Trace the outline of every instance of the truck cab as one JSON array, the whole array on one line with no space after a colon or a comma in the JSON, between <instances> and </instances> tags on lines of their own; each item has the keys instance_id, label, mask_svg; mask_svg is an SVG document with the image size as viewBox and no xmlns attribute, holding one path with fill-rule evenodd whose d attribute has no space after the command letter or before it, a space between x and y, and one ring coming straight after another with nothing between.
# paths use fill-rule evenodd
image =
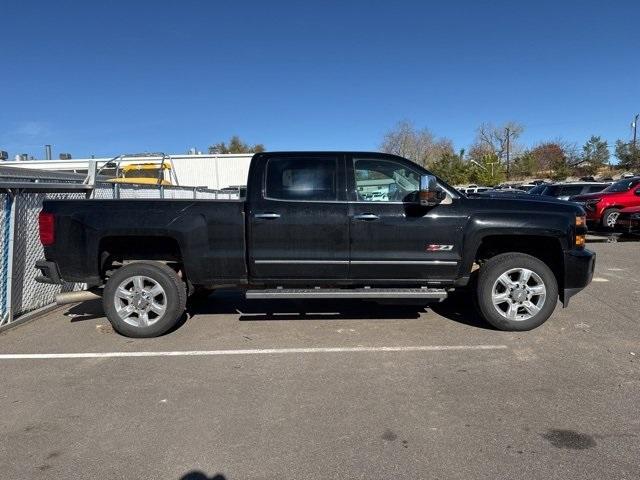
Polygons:
<instances>
[{"instance_id":1,"label":"truck cab","mask_svg":"<svg viewBox=\"0 0 640 480\"><path fill-rule=\"evenodd\" d=\"M319 153L312 156L293 153L256 155L250 171L247 204L249 267L249 277L272 283L280 278L315 283L331 280L336 283L401 284L436 284L455 277L461 257L461 243L465 213L460 209L450 207L454 199L460 198L459 193L442 183L436 186L443 200L430 208L421 206L418 197L420 178L428 173L409 160L382 154L349 154Z\"/></svg>"}]
</instances>

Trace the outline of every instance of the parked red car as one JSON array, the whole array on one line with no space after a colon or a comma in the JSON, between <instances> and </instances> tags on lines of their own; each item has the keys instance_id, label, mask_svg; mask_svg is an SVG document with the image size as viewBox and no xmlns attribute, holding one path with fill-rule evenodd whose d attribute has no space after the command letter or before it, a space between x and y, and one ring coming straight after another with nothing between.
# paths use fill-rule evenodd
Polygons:
<instances>
[{"instance_id":1,"label":"parked red car","mask_svg":"<svg viewBox=\"0 0 640 480\"><path fill-rule=\"evenodd\" d=\"M613 228L621 210L628 207L640 206L640 177L633 177L620 180L600 192L574 196L570 200L583 206L586 212L587 223L591 226L599 226L607 228Z\"/></svg>"},{"instance_id":2,"label":"parked red car","mask_svg":"<svg viewBox=\"0 0 640 480\"><path fill-rule=\"evenodd\" d=\"M616 222L615 229L620 232L626 234L640 234L640 207L629 207L621 210Z\"/></svg>"}]
</instances>

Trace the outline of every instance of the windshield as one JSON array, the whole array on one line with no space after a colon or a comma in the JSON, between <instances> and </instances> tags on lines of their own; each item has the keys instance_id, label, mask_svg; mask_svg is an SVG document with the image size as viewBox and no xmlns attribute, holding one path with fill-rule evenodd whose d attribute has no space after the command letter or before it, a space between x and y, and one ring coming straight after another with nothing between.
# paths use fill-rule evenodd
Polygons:
<instances>
[{"instance_id":1,"label":"windshield","mask_svg":"<svg viewBox=\"0 0 640 480\"><path fill-rule=\"evenodd\" d=\"M640 183L640 179L636 178L627 179L621 180L611 185L601 192L626 192L636 184Z\"/></svg>"},{"instance_id":2,"label":"windshield","mask_svg":"<svg viewBox=\"0 0 640 480\"><path fill-rule=\"evenodd\" d=\"M546 185L542 184L543 185L539 185L530 189L528 193L535 195L541 195L546 188Z\"/></svg>"}]
</instances>

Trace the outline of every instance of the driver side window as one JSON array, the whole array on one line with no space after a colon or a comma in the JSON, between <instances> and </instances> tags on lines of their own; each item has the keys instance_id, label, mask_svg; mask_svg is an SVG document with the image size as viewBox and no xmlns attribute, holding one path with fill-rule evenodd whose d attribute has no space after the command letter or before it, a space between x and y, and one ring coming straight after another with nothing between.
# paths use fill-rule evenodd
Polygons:
<instances>
[{"instance_id":1,"label":"driver side window","mask_svg":"<svg viewBox=\"0 0 640 480\"><path fill-rule=\"evenodd\" d=\"M420 173L411 169L400 163L384 159L377 159L355 158L354 164L357 199L362 202L396 202L411 201L415 199L419 189Z\"/></svg>"}]
</instances>

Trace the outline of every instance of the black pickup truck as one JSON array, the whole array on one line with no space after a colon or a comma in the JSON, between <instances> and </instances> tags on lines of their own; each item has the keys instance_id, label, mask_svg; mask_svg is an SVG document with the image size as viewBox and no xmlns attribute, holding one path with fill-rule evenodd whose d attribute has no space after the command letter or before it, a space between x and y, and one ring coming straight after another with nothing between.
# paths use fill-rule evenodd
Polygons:
<instances>
[{"instance_id":1,"label":"black pickup truck","mask_svg":"<svg viewBox=\"0 0 640 480\"><path fill-rule=\"evenodd\" d=\"M106 315L117 331L127 336L146 337L160 335L174 326L185 310L188 295L200 290L234 286L245 290L246 298L365 298L370 299L409 298L442 302L452 290L467 287L484 319L502 330L529 330L542 324L553 312L559 298L566 307L568 299L590 283L596 256L584 247L586 230L584 212L578 205L547 198L521 196L465 196L415 163L395 155L361 152L273 152L255 154L250 167L246 197L235 200L46 200L40 215L40 233L46 259L38 261L39 281L49 283L82 282L102 298Z\"/></svg>"}]
</instances>

